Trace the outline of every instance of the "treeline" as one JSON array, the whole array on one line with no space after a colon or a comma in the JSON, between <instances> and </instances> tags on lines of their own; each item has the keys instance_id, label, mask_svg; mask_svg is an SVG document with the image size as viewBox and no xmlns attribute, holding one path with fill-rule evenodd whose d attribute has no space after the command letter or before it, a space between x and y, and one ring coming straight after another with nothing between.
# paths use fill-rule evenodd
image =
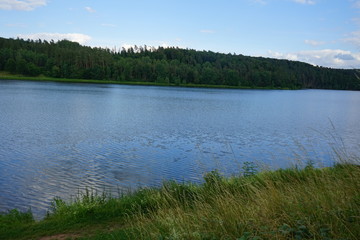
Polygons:
<instances>
[{"instance_id":1,"label":"treeline","mask_svg":"<svg viewBox=\"0 0 360 240\"><path fill-rule=\"evenodd\" d=\"M43 75L58 78L88 79L122 81L135 81L161 83L174 85L187 84L222 85L245 87L286 88L296 89L301 88L311 88L360 90L360 81L356 76L354 70L334 69L314 66L300 62L257 57L250 57L241 55L217 53L209 51L198 51L190 49L170 48L151 48L143 46L126 49L115 49L93 48L66 40L58 41L11 39L0 38L0 71L5 71L15 74L22 74L28 76L34 76Z\"/></svg>"}]
</instances>

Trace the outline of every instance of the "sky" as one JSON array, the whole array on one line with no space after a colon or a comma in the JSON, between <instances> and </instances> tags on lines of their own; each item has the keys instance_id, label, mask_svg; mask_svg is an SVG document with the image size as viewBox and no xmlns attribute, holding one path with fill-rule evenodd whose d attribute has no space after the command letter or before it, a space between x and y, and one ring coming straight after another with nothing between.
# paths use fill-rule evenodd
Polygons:
<instances>
[{"instance_id":1,"label":"sky","mask_svg":"<svg viewBox=\"0 0 360 240\"><path fill-rule=\"evenodd\" d=\"M65 39L78 42L84 45L95 47L106 47L112 49L133 46L151 46L176 47L227 53L295 60L326 67L351 69L360 68L360 0L115 0L0 0L0 37L11 38L58 40Z\"/></svg>"}]
</instances>

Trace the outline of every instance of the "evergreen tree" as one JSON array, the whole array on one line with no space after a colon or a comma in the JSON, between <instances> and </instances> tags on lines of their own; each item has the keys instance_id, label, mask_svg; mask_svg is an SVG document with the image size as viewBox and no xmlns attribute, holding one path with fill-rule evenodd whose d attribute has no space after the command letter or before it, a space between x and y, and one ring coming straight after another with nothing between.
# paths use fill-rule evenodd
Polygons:
<instances>
[{"instance_id":1,"label":"evergreen tree","mask_svg":"<svg viewBox=\"0 0 360 240\"><path fill-rule=\"evenodd\" d=\"M5 71L15 74L34 76L41 74L58 78L69 78L126 81L158 82L164 84L204 84L252 87L289 88L295 89L304 88L344 89L360 90L360 79L356 78L355 70L334 69L321 67L316 67L309 64L295 61L273 59L258 57L249 57L241 55L216 53L209 51L197 51L190 49L171 48L140 46L135 46L128 49L123 48L119 51L101 48L91 48L68 40L54 41L11 39L0 38L0 71Z\"/></svg>"}]
</instances>

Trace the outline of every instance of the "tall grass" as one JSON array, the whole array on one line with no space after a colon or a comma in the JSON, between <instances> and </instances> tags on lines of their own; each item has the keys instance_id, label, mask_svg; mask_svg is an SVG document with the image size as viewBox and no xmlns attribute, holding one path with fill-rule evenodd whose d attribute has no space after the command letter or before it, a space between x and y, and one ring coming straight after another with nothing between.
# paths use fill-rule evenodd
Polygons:
<instances>
[{"instance_id":1,"label":"tall grass","mask_svg":"<svg viewBox=\"0 0 360 240\"><path fill-rule=\"evenodd\" d=\"M139 237L143 239L290 239L358 239L360 235L360 167L353 165L338 165L333 168L317 169L311 167L301 170L291 169L272 172L263 172L253 176L243 177L224 178L214 172L206 176L206 183L202 186L181 185L173 184L171 188L162 187L161 192L163 201L157 206L157 210L151 214L139 214L129 220L128 224L138 231L131 237Z\"/></svg>"},{"instance_id":2,"label":"tall grass","mask_svg":"<svg viewBox=\"0 0 360 240\"><path fill-rule=\"evenodd\" d=\"M224 177L217 170L204 175L204 184L166 182L159 188L143 189L114 198L105 194L101 195L87 191L68 203L60 199L54 199L52 208L44 220L37 222L33 220L31 213L20 213L15 210L0 216L0 239L39 239L43 236L56 236L61 233L69 239L238 239L244 240L251 239L359 239L360 233L360 165L344 163L321 169L315 168L310 165L302 169L283 169L255 173L249 163L247 174L236 177Z\"/></svg>"}]
</instances>

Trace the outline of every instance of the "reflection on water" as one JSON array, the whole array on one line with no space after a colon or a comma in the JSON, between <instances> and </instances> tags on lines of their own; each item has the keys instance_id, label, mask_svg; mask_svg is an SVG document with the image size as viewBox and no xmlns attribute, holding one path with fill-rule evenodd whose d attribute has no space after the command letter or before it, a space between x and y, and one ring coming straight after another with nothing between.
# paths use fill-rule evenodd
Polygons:
<instances>
[{"instance_id":1,"label":"reflection on water","mask_svg":"<svg viewBox=\"0 0 360 240\"><path fill-rule=\"evenodd\" d=\"M320 165L331 165L331 149L328 144L335 140L328 136L333 133L332 123L336 129L336 134L341 137L351 151L358 152L360 139L360 92L315 90L285 91L198 89L130 86L50 83L12 81L0 81L0 211L13 208L27 210L30 206L37 216L42 216L47 210L52 199L56 196L68 199L87 188L114 192L146 186L155 186L168 179L180 181L199 181L204 173L215 168L228 174L238 173L244 161L253 161L270 168L286 167L296 164L295 159L306 160L317 158Z\"/></svg>"}]
</instances>

